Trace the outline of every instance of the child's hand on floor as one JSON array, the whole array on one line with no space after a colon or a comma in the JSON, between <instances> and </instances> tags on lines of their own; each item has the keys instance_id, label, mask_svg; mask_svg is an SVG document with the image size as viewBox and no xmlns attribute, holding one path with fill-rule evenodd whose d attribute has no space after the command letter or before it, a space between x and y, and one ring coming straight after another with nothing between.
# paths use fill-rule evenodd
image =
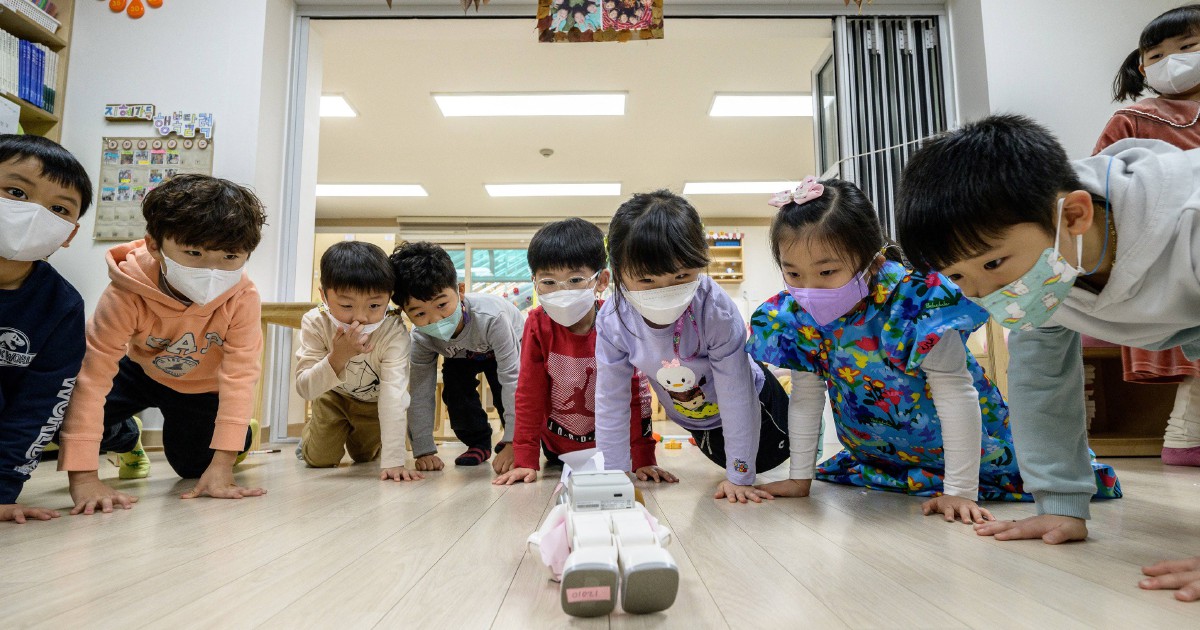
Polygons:
<instances>
[{"instance_id":1,"label":"child's hand on floor","mask_svg":"<svg viewBox=\"0 0 1200 630\"><path fill-rule=\"evenodd\" d=\"M738 485L724 479L718 486L714 499L726 498L731 503L747 503L747 501L752 501L756 503L761 503L763 499L773 500L773 496L770 492L756 488L749 485Z\"/></svg>"},{"instance_id":2,"label":"child's hand on floor","mask_svg":"<svg viewBox=\"0 0 1200 630\"><path fill-rule=\"evenodd\" d=\"M765 484L754 486L758 489L777 497L809 497L812 481L811 479L786 479Z\"/></svg>"},{"instance_id":3,"label":"child's hand on floor","mask_svg":"<svg viewBox=\"0 0 1200 630\"><path fill-rule=\"evenodd\" d=\"M0 522L7 521L14 521L19 524L24 524L27 518L35 520L49 520L60 517L60 513L58 511L46 508L34 507L17 504L5 504L0 506Z\"/></svg>"},{"instance_id":4,"label":"child's hand on floor","mask_svg":"<svg viewBox=\"0 0 1200 630\"><path fill-rule=\"evenodd\" d=\"M1175 598L1180 601L1191 602L1200 600L1200 556L1181 560L1163 561L1142 569L1144 574L1151 577L1139 581L1139 587L1149 590L1176 589Z\"/></svg>"},{"instance_id":5,"label":"child's hand on floor","mask_svg":"<svg viewBox=\"0 0 1200 630\"><path fill-rule=\"evenodd\" d=\"M1047 544L1056 544L1072 541L1081 541L1087 538L1086 521L1078 518L1048 514L1044 514L1015 521L993 521L975 525L976 533L982 536L994 536L998 541L1040 538Z\"/></svg>"},{"instance_id":6,"label":"child's hand on floor","mask_svg":"<svg viewBox=\"0 0 1200 630\"><path fill-rule=\"evenodd\" d=\"M678 482L678 478L668 471L657 466L645 466L637 469L635 472L637 479L643 481L652 480L658 483L663 482L674 483Z\"/></svg>"},{"instance_id":7,"label":"child's hand on floor","mask_svg":"<svg viewBox=\"0 0 1200 630\"><path fill-rule=\"evenodd\" d=\"M512 485L518 482L531 483L537 481L537 471L527 468L516 467L502 474L492 481L493 485Z\"/></svg>"},{"instance_id":8,"label":"child's hand on floor","mask_svg":"<svg viewBox=\"0 0 1200 630\"><path fill-rule=\"evenodd\" d=\"M960 518L964 524L974 523L979 524L989 521L994 521L995 517L986 509L982 508L974 501L965 498L949 495L942 495L925 501L922 505L922 511L925 516L938 513L942 514L947 522L953 522Z\"/></svg>"},{"instance_id":9,"label":"child's hand on floor","mask_svg":"<svg viewBox=\"0 0 1200 630\"><path fill-rule=\"evenodd\" d=\"M421 480L425 478L421 473L407 470L404 466L398 466L382 469L380 479L385 481L391 479L395 481L410 481Z\"/></svg>"},{"instance_id":10,"label":"child's hand on floor","mask_svg":"<svg viewBox=\"0 0 1200 630\"><path fill-rule=\"evenodd\" d=\"M512 470L514 465L514 456L511 444L508 444L503 450L495 454L492 460L492 465L494 472L498 475L506 473Z\"/></svg>"},{"instance_id":11,"label":"child's hand on floor","mask_svg":"<svg viewBox=\"0 0 1200 630\"><path fill-rule=\"evenodd\" d=\"M196 486L191 491L181 495L181 499L190 499L202 496L225 499L241 499L245 497L266 495L266 490L259 488L246 488L235 484L232 468L238 454L234 451L216 450L213 459L198 481Z\"/></svg>"},{"instance_id":12,"label":"child's hand on floor","mask_svg":"<svg viewBox=\"0 0 1200 630\"><path fill-rule=\"evenodd\" d=\"M415 466L418 471L439 471L444 468L444 464L436 454L430 454L416 458L415 462Z\"/></svg>"},{"instance_id":13,"label":"child's hand on floor","mask_svg":"<svg viewBox=\"0 0 1200 630\"><path fill-rule=\"evenodd\" d=\"M114 505L119 505L125 509L131 509L137 498L112 489L100 481L96 471L73 471L68 473L70 494L75 504L70 514L74 515L81 514L92 515L98 507L104 513L112 513Z\"/></svg>"}]
</instances>

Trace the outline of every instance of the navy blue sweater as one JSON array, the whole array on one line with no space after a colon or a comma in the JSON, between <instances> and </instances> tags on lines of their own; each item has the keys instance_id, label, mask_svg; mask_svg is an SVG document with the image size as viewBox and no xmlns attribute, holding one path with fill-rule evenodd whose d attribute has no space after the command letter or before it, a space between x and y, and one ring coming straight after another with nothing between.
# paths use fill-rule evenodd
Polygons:
<instances>
[{"instance_id":1,"label":"navy blue sweater","mask_svg":"<svg viewBox=\"0 0 1200 630\"><path fill-rule=\"evenodd\" d=\"M39 260L20 288L13 290L0 290L0 504L14 504L25 482L38 463L43 448L50 442L61 423L81 365L85 350L83 301L79 293L48 263Z\"/></svg>"}]
</instances>

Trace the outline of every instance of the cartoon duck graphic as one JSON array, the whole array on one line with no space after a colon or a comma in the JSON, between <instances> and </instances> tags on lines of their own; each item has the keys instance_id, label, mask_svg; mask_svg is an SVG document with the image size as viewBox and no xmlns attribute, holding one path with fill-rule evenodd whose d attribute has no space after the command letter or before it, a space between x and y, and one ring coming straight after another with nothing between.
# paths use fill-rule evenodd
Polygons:
<instances>
[{"instance_id":1,"label":"cartoon duck graphic","mask_svg":"<svg viewBox=\"0 0 1200 630\"><path fill-rule=\"evenodd\" d=\"M706 400L702 387L707 381L702 376L698 383L694 371L682 364L677 358L670 361L662 361L662 367L655 375L657 381L669 395L677 412L689 418L702 419L717 415L719 410L717 405Z\"/></svg>"}]
</instances>

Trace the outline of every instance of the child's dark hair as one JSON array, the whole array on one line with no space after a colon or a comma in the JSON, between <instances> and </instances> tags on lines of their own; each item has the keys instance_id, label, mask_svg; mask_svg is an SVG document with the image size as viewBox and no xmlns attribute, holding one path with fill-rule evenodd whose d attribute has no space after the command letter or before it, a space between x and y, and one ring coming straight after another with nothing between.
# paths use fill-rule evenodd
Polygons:
<instances>
[{"instance_id":1,"label":"child's dark hair","mask_svg":"<svg viewBox=\"0 0 1200 630\"><path fill-rule=\"evenodd\" d=\"M608 250L611 269L618 283L642 276L669 274L682 269L707 267L709 263L707 240L699 214L686 199L664 189L649 193L638 193L621 205L609 225Z\"/></svg>"},{"instance_id":2,"label":"child's dark hair","mask_svg":"<svg viewBox=\"0 0 1200 630\"><path fill-rule=\"evenodd\" d=\"M180 174L164 182L146 195L142 208L143 215L147 223L147 234L161 245L168 237L183 246L201 247L205 249L250 254L260 242L266 217L263 204L250 189L227 180L199 174Z\"/></svg>"},{"instance_id":3,"label":"child's dark hair","mask_svg":"<svg viewBox=\"0 0 1200 630\"><path fill-rule=\"evenodd\" d=\"M1200 4L1188 4L1166 11L1151 21L1142 31L1138 47L1126 57L1113 81L1113 100L1117 102L1137 99L1147 90L1155 91L1145 84L1145 78L1140 69L1143 53L1170 38L1193 35L1200 32Z\"/></svg>"},{"instance_id":4,"label":"child's dark hair","mask_svg":"<svg viewBox=\"0 0 1200 630\"><path fill-rule=\"evenodd\" d=\"M331 246L322 256L320 262L320 281L322 289L343 292L348 291L364 293L384 293L390 296L395 287L394 272L388 256L383 249L374 244L360 241L340 241Z\"/></svg>"},{"instance_id":5,"label":"child's dark hair","mask_svg":"<svg viewBox=\"0 0 1200 630\"><path fill-rule=\"evenodd\" d=\"M544 224L534 235L530 241L527 252L528 265L532 273L556 270L589 269L599 271L607 267L607 262L603 232L591 222L578 218L571 218L560 221Z\"/></svg>"},{"instance_id":6,"label":"child's dark hair","mask_svg":"<svg viewBox=\"0 0 1200 630\"><path fill-rule=\"evenodd\" d=\"M447 288L458 289L458 275L454 264L449 255L441 246L425 241L399 244L389 258L395 280L392 296L393 303L403 309L410 298L425 301L431 300Z\"/></svg>"},{"instance_id":7,"label":"child's dark hair","mask_svg":"<svg viewBox=\"0 0 1200 630\"><path fill-rule=\"evenodd\" d=\"M72 154L56 142L39 136L11 134L0 134L0 163L30 159L37 159L41 165L41 174L52 182L80 193L79 217L82 217L90 207L93 191L92 185L84 167Z\"/></svg>"},{"instance_id":8,"label":"child's dark hair","mask_svg":"<svg viewBox=\"0 0 1200 630\"><path fill-rule=\"evenodd\" d=\"M873 205L857 186L850 182L837 179L819 181L825 190L821 196L801 204L790 202L781 207L773 220L769 234L772 254L777 265L781 266L781 244L790 242L802 236L807 240L819 240L834 248L847 263L860 271L882 251L889 260L903 262L900 253L884 235Z\"/></svg>"},{"instance_id":9,"label":"child's dark hair","mask_svg":"<svg viewBox=\"0 0 1200 630\"><path fill-rule=\"evenodd\" d=\"M1054 229L1053 205L1059 193L1083 188L1061 145L1050 131L1027 117L1013 115L999 115L985 118L930 140L911 157L902 174L897 196L897 231L902 248L915 268L925 271L931 268L940 270L959 261L977 256L1008 228L1019 223L1035 223L1051 234Z\"/></svg>"}]
</instances>

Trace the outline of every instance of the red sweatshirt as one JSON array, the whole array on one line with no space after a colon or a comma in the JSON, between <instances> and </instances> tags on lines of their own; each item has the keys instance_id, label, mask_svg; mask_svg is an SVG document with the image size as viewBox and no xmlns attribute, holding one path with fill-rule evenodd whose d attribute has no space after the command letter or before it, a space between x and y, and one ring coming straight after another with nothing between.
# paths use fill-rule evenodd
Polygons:
<instances>
[{"instance_id":1,"label":"red sweatshirt","mask_svg":"<svg viewBox=\"0 0 1200 630\"><path fill-rule=\"evenodd\" d=\"M540 444L544 442L551 453L560 454L595 447L596 335L594 326L586 335L577 335L552 320L540 306L529 312L524 329L518 386L515 395L514 463L516 467L539 470ZM655 443L649 432L651 410L648 382L642 374L636 373L631 383L630 430L634 470L655 464Z\"/></svg>"}]
</instances>

